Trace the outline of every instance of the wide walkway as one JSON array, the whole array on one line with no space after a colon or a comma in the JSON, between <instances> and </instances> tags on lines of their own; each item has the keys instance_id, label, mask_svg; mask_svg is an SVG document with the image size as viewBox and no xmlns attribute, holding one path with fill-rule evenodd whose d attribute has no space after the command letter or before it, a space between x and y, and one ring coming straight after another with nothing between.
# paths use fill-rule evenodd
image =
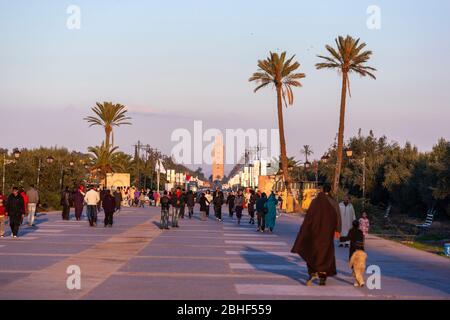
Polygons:
<instances>
[{"instance_id":1,"label":"wide walkway","mask_svg":"<svg viewBox=\"0 0 450 320\"><path fill-rule=\"evenodd\" d=\"M450 259L438 256L375 237L370 237L367 242L368 265L378 265L381 270L381 289L354 288L350 270L347 266L348 249L336 248L338 271L338 276L329 279L325 287L305 287L305 280L307 276L305 263L297 256L289 253L301 222L300 217L283 215L278 221L274 234L263 234L255 232L255 226L248 225L248 215L243 219L243 223L239 226L225 214L223 223L216 222L212 217L206 222L199 221L197 209L194 219L180 220L180 228L162 231L158 228L159 218L159 208L125 208L115 218L114 228L104 228L100 222L97 228L89 228L87 221L62 221L59 213L51 213L39 216L36 229L23 226L18 239L7 237L0 240L0 299L306 299L450 299ZM67 268L72 265L79 266L81 271L81 289L69 290L66 285L68 275Z\"/></svg>"}]
</instances>

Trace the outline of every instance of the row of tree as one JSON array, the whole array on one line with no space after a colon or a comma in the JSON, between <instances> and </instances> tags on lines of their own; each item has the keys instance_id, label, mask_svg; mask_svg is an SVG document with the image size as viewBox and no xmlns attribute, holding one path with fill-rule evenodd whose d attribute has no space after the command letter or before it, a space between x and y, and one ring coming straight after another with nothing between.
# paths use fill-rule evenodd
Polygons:
<instances>
[{"instance_id":1,"label":"row of tree","mask_svg":"<svg viewBox=\"0 0 450 320\"><path fill-rule=\"evenodd\" d=\"M63 187L75 188L80 184L97 183L104 178L106 173L115 172L123 172L130 173L132 184L145 188L156 189L155 157L144 158L140 157L134 158L130 155L120 151L115 147L108 149L101 145L101 147L88 147L88 153L72 152L65 148L55 148L21 149L19 158L5 166L5 193L9 192L13 186L18 186L26 189L31 185L38 187L41 195L41 207L59 209L60 192ZM186 172L193 176L203 175L200 169L193 171L180 164L176 163L170 156L158 155L166 168L174 169L178 172ZM0 157L0 168L3 168L3 157ZM161 174L161 182L165 183L165 175ZM0 154L9 152L5 149L1 149Z\"/></svg>"},{"instance_id":2,"label":"row of tree","mask_svg":"<svg viewBox=\"0 0 450 320\"><path fill-rule=\"evenodd\" d=\"M340 188L358 198L363 198L363 182L365 186L365 195L367 202L380 207L387 207L390 203L398 212L420 217L424 216L429 208L435 207L442 218L450 218L450 142L442 138L434 146L430 152L421 152L409 142L402 146L395 142L389 141L386 136L375 137L372 131L367 135L363 135L360 130L359 134L351 138L344 144L343 150L352 150L352 156L348 157L344 151L340 181ZM318 165L318 178L320 183L332 183L334 178L335 166L337 155L337 148L334 144L327 152L326 161L320 161ZM312 166L308 170L302 166L294 164L294 170L301 170L301 176L312 182L316 177L316 173ZM363 181L364 175L365 167L365 181Z\"/></svg>"}]
</instances>

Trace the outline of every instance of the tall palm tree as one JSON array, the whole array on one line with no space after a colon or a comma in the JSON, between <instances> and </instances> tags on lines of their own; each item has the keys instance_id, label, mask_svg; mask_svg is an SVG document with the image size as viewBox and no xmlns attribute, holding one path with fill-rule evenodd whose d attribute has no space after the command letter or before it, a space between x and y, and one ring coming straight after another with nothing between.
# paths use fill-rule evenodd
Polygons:
<instances>
[{"instance_id":1,"label":"tall palm tree","mask_svg":"<svg viewBox=\"0 0 450 320\"><path fill-rule=\"evenodd\" d=\"M314 153L310 145L304 145L302 151L301 149L301 153L305 155L305 163L309 162L308 161L308 156L312 155Z\"/></svg>"},{"instance_id":2,"label":"tall palm tree","mask_svg":"<svg viewBox=\"0 0 450 320\"><path fill-rule=\"evenodd\" d=\"M132 119L126 115L127 110L125 106L120 104L114 104L111 102L105 102L102 104L97 102L95 107L90 108L97 116L89 116L84 119L92 126L98 125L104 127L105 133L105 147L114 146L114 142L113 127L123 125L131 125L131 123L127 121ZM112 134L112 143L109 142Z\"/></svg>"},{"instance_id":3,"label":"tall palm tree","mask_svg":"<svg viewBox=\"0 0 450 320\"><path fill-rule=\"evenodd\" d=\"M340 111L337 152L337 160L333 184L333 190L336 195L339 187L339 181L342 163L344 134L345 113L347 90L351 98L349 74L353 72L363 77L368 76L371 78L376 79L375 75L372 72L377 70L374 68L366 65L372 55L372 51L362 51L366 47L366 43L360 43L360 39L355 39L347 35L346 39L340 35L335 41L337 48L326 45L326 48L330 56L317 56L326 61L316 64L316 69L336 69L341 73L342 81Z\"/></svg>"},{"instance_id":4,"label":"tall palm tree","mask_svg":"<svg viewBox=\"0 0 450 320\"><path fill-rule=\"evenodd\" d=\"M282 52L281 54L270 52L270 55L264 60L258 60L258 71L253 74L249 79L250 82L254 81L258 84L254 91L254 92L271 84L275 87L277 96L277 102L278 124L280 135L280 149L281 165L283 173L283 177L289 194L291 190L290 183L290 179L288 171L288 161L286 151L286 143L284 131L283 111L282 107L284 102L285 106L292 105L294 101L294 97L292 87L300 87L302 86L299 79L305 78L305 73L293 73L301 66L298 62L294 60L295 55L288 59L286 59L286 52Z\"/></svg>"}]
</instances>

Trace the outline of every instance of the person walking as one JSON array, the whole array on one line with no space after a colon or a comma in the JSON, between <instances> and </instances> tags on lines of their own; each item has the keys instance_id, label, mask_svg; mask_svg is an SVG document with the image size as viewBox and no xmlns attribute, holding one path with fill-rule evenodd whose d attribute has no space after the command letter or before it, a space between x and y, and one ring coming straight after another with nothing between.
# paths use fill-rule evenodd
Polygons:
<instances>
[{"instance_id":1,"label":"person walking","mask_svg":"<svg viewBox=\"0 0 450 320\"><path fill-rule=\"evenodd\" d=\"M237 220L237 223L240 224L240 221L242 217L242 213L244 205L245 199L242 190L238 190L238 192L235 198L235 208Z\"/></svg>"},{"instance_id":2,"label":"person walking","mask_svg":"<svg viewBox=\"0 0 450 320\"><path fill-rule=\"evenodd\" d=\"M7 217L6 216L5 203L6 205L6 199L2 193L0 191L0 237L3 238L5 233L5 226Z\"/></svg>"},{"instance_id":3,"label":"person walking","mask_svg":"<svg viewBox=\"0 0 450 320\"><path fill-rule=\"evenodd\" d=\"M249 222L250 224L254 224L255 223L254 219L255 211L255 206L257 198L257 197L254 190L252 189L251 188L247 208L250 218Z\"/></svg>"},{"instance_id":4,"label":"person walking","mask_svg":"<svg viewBox=\"0 0 450 320\"><path fill-rule=\"evenodd\" d=\"M368 218L368 216L366 212L364 212L363 211L362 216L359 220L359 226L361 230L362 231L365 238L367 238L367 237L369 233L370 222Z\"/></svg>"},{"instance_id":5,"label":"person walking","mask_svg":"<svg viewBox=\"0 0 450 320\"><path fill-rule=\"evenodd\" d=\"M122 206L128 207L129 202L128 201L129 187L123 187L121 192L122 194Z\"/></svg>"},{"instance_id":6,"label":"person walking","mask_svg":"<svg viewBox=\"0 0 450 320\"><path fill-rule=\"evenodd\" d=\"M172 219L172 227L174 228L179 228L178 221L180 209L181 199L182 192L181 194L181 189L178 187L175 192L171 192L171 199Z\"/></svg>"},{"instance_id":7,"label":"person walking","mask_svg":"<svg viewBox=\"0 0 450 320\"><path fill-rule=\"evenodd\" d=\"M129 199L128 197L128 199L129 207L133 207L134 202L135 190L134 186L130 188L129 187L128 194Z\"/></svg>"},{"instance_id":8,"label":"person walking","mask_svg":"<svg viewBox=\"0 0 450 320\"><path fill-rule=\"evenodd\" d=\"M272 191L265 204L266 211L265 218L265 225L269 230L272 233L274 229L276 220L276 210L278 201L273 191Z\"/></svg>"},{"instance_id":9,"label":"person walking","mask_svg":"<svg viewBox=\"0 0 450 320\"><path fill-rule=\"evenodd\" d=\"M82 214L84 206L84 196L85 198L84 186L82 185L80 185L78 189L75 192L73 196L73 199L75 211L75 215L76 221L80 221L81 219Z\"/></svg>"},{"instance_id":10,"label":"person walking","mask_svg":"<svg viewBox=\"0 0 450 320\"><path fill-rule=\"evenodd\" d=\"M113 223L113 215L116 209L116 202L115 197L111 194L110 190L106 190L106 191L102 200L102 205L104 212L105 217L104 220L104 227L112 227Z\"/></svg>"},{"instance_id":11,"label":"person walking","mask_svg":"<svg viewBox=\"0 0 450 320\"><path fill-rule=\"evenodd\" d=\"M267 200L267 196L265 192L263 192L256 202L256 206L257 222L258 226L257 231L264 232L265 230L265 216L267 212L266 206L265 205Z\"/></svg>"},{"instance_id":12,"label":"person walking","mask_svg":"<svg viewBox=\"0 0 450 320\"><path fill-rule=\"evenodd\" d=\"M121 208L122 200L123 202L121 187L117 187L119 188L114 191L115 207L115 212L120 212Z\"/></svg>"},{"instance_id":13,"label":"person walking","mask_svg":"<svg viewBox=\"0 0 450 320\"><path fill-rule=\"evenodd\" d=\"M139 205L139 199L141 192L136 188L134 192L134 201L133 206L138 207Z\"/></svg>"},{"instance_id":14,"label":"person walking","mask_svg":"<svg viewBox=\"0 0 450 320\"><path fill-rule=\"evenodd\" d=\"M207 220L207 212L209 204L209 203L206 197L205 193L202 193L199 200L200 208L200 212L201 220L203 221Z\"/></svg>"},{"instance_id":15,"label":"person walking","mask_svg":"<svg viewBox=\"0 0 450 320\"><path fill-rule=\"evenodd\" d=\"M153 193L153 197L155 202L155 206L159 206L160 204L160 196L159 191L154 191Z\"/></svg>"},{"instance_id":16,"label":"person walking","mask_svg":"<svg viewBox=\"0 0 450 320\"><path fill-rule=\"evenodd\" d=\"M183 220L184 218L186 202L186 193L184 189L183 189L181 193L180 200L180 210L179 215Z\"/></svg>"},{"instance_id":17,"label":"person walking","mask_svg":"<svg viewBox=\"0 0 450 320\"><path fill-rule=\"evenodd\" d=\"M281 194L279 194L277 200L278 198L278 207L280 211L281 213L283 209L283 199Z\"/></svg>"},{"instance_id":18,"label":"person walking","mask_svg":"<svg viewBox=\"0 0 450 320\"><path fill-rule=\"evenodd\" d=\"M167 192L168 191L164 190L163 195L160 200L161 206L161 219L160 228L163 229L169 229L169 214L170 204L170 200L167 194Z\"/></svg>"},{"instance_id":19,"label":"person walking","mask_svg":"<svg viewBox=\"0 0 450 320\"><path fill-rule=\"evenodd\" d=\"M24 201L24 207L23 214L21 216L20 221L20 225L22 225L24 218L28 213L28 197L23 187L19 187L19 193L22 197Z\"/></svg>"},{"instance_id":20,"label":"person walking","mask_svg":"<svg viewBox=\"0 0 450 320\"><path fill-rule=\"evenodd\" d=\"M70 193L69 188L67 185L63 191L62 190L60 204L62 207L62 219L65 220L70 220Z\"/></svg>"},{"instance_id":21,"label":"person walking","mask_svg":"<svg viewBox=\"0 0 450 320\"><path fill-rule=\"evenodd\" d=\"M206 215L208 218L210 211L210 205L213 201L213 196L211 194L209 188L207 191L206 189L206 193L205 196L207 200Z\"/></svg>"},{"instance_id":22,"label":"person walking","mask_svg":"<svg viewBox=\"0 0 450 320\"><path fill-rule=\"evenodd\" d=\"M139 200L139 207L140 207L144 208L145 206L145 197L146 195L144 189L142 189L140 193L138 198Z\"/></svg>"},{"instance_id":23,"label":"person walking","mask_svg":"<svg viewBox=\"0 0 450 320\"><path fill-rule=\"evenodd\" d=\"M233 191L231 191L227 197L226 203L228 204L229 212L229 217L232 218L233 218L234 211L235 207L235 196Z\"/></svg>"},{"instance_id":24,"label":"person walking","mask_svg":"<svg viewBox=\"0 0 450 320\"><path fill-rule=\"evenodd\" d=\"M96 227L97 223L97 206L100 201L100 198L98 193L91 185L89 189L89 190L86 194L84 200L86 202L87 206L87 212L89 223L91 227Z\"/></svg>"},{"instance_id":25,"label":"person walking","mask_svg":"<svg viewBox=\"0 0 450 320\"><path fill-rule=\"evenodd\" d=\"M224 196L222 191L217 187L215 193L214 191L213 199L214 209L216 220L220 222L222 221L222 208L224 201Z\"/></svg>"},{"instance_id":26,"label":"person walking","mask_svg":"<svg viewBox=\"0 0 450 320\"><path fill-rule=\"evenodd\" d=\"M37 205L39 202L39 194L37 190L35 189L33 184L32 184L26 193L28 200L28 222L29 226L34 226L34 222Z\"/></svg>"},{"instance_id":27,"label":"person walking","mask_svg":"<svg viewBox=\"0 0 450 320\"><path fill-rule=\"evenodd\" d=\"M314 279L320 279L320 285L325 285L327 277L337 275L334 245L335 232L341 233L341 222L338 203L330 196L331 186L325 185L323 189L311 203L300 229L294 244L291 250L292 253L297 253L306 261L309 275L307 282L308 286L312 285Z\"/></svg>"},{"instance_id":28,"label":"person walking","mask_svg":"<svg viewBox=\"0 0 450 320\"><path fill-rule=\"evenodd\" d=\"M10 226L13 238L17 238L21 221L23 218L25 212L25 208L24 199L20 193L18 187L13 187L12 192L8 197L6 202L5 211L5 215L9 217Z\"/></svg>"},{"instance_id":29,"label":"person walking","mask_svg":"<svg viewBox=\"0 0 450 320\"><path fill-rule=\"evenodd\" d=\"M106 193L106 188L104 187L101 188L101 190L99 186L98 191L100 199L99 203L98 204L98 212L101 212L102 210L102 200Z\"/></svg>"},{"instance_id":30,"label":"person walking","mask_svg":"<svg viewBox=\"0 0 450 320\"><path fill-rule=\"evenodd\" d=\"M350 197L347 193L344 197L343 201L339 204L340 213L342 225L342 234L346 236L352 227L352 224L355 219L356 221L356 217L354 208L350 201ZM348 248L350 243L349 241L342 241L344 242L340 242L339 247L343 247L345 245L346 248Z\"/></svg>"},{"instance_id":31,"label":"person walking","mask_svg":"<svg viewBox=\"0 0 450 320\"><path fill-rule=\"evenodd\" d=\"M195 199L194 195L192 190L189 190L186 196L186 204L188 208L188 211L189 219L191 219L194 213Z\"/></svg>"}]
</instances>

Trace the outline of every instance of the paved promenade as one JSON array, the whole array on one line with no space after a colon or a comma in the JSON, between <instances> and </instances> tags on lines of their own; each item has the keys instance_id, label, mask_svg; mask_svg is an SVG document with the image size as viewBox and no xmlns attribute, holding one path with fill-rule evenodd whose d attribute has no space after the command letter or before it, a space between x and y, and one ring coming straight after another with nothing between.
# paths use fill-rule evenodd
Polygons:
<instances>
[{"instance_id":1,"label":"paved promenade","mask_svg":"<svg viewBox=\"0 0 450 320\"><path fill-rule=\"evenodd\" d=\"M348 249L336 248L338 276L329 279L325 287L305 287L307 275L305 263L297 256L289 253L301 222L301 217L283 215L277 222L274 234L263 234L255 232L255 227L249 225L247 215L239 227L226 213L222 224L211 218L205 222L199 221L197 209L194 219L180 220L180 228L161 231L158 227L159 219L159 208L143 208L126 208L116 216L114 228L104 228L101 222L97 228L89 228L86 220L78 222L72 217L72 221L62 221L59 213L51 213L38 217L36 228L22 227L18 240L7 237L0 240L0 299L272 299L450 299L450 259L438 256L375 237L369 237L366 246L368 254L368 265L378 265L381 269L381 289L354 288L350 270L347 265ZM81 289L67 290L67 268L72 264L81 268ZM104 218L100 213L99 222Z\"/></svg>"}]
</instances>

